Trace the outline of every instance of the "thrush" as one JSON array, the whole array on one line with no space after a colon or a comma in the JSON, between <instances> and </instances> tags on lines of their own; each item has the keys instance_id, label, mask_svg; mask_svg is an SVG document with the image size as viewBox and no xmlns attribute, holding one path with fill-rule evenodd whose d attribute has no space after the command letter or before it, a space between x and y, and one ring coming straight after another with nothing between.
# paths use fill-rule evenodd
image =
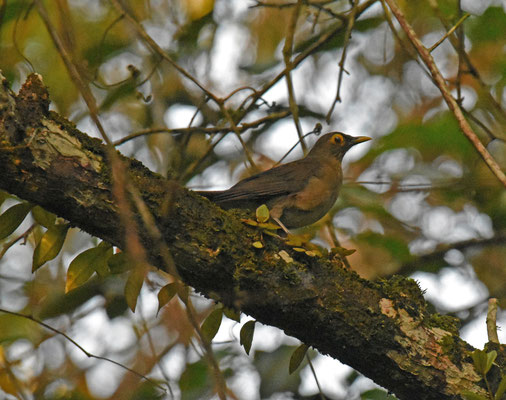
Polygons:
<instances>
[{"instance_id":1,"label":"thrush","mask_svg":"<svg viewBox=\"0 0 506 400\"><path fill-rule=\"evenodd\" d=\"M354 137L340 132L331 132L322 136L304 158L275 167L242 180L227 190L219 191L198 191L197 193L209 199L224 209L230 209L234 208L254 210L262 204L266 204L270 211L271 217L280 224L283 229L297 228L312 224L322 218L335 203L342 183L342 171L341 162L347 151L353 146L372 139L365 136Z\"/></svg>"}]
</instances>

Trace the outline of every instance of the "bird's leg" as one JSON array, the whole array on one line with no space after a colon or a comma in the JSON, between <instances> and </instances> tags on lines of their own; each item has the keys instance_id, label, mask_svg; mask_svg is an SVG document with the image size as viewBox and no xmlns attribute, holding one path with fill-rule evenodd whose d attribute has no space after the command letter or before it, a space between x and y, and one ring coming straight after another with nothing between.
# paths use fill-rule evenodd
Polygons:
<instances>
[{"instance_id":1,"label":"bird's leg","mask_svg":"<svg viewBox=\"0 0 506 400\"><path fill-rule=\"evenodd\" d=\"M291 235L291 233L284 225L280 220L280 219L271 215L271 216L285 232L287 235Z\"/></svg>"}]
</instances>

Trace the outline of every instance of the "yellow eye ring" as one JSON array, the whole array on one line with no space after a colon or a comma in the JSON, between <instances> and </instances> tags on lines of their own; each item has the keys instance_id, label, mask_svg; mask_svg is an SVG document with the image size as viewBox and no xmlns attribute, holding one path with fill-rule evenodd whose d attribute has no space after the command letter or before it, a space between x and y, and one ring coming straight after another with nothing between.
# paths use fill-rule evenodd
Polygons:
<instances>
[{"instance_id":1,"label":"yellow eye ring","mask_svg":"<svg viewBox=\"0 0 506 400\"><path fill-rule=\"evenodd\" d=\"M335 133L330 139L330 142L333 144L342 145L344 141L343 135L339 133Z\"/></svg>"}]
</instances>

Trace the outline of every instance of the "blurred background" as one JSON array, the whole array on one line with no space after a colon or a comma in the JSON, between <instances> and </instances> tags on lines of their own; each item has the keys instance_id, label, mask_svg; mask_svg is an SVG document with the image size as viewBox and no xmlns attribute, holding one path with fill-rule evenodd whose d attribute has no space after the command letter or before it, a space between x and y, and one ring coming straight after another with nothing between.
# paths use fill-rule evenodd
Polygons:
<instances>
[{"instance_id":1,"label":"blurred background","mask_svg":"<svg viewBox=\"0 0 506 400\"><path fill-rule=\"evenodd\" d=\"M299 146L299 135L312 131L319 122L325 132L334 130L375 139L351 149L344 161L345 184L333 210L317 224L299 231L320 246L329 247L334 236L344 248L358 250L347 260L362 277L374 280L400 274L416 279L435 311L460 318L462 338L480 349L487 340L485 321L488 297L495 297L506 308L506 191L463 135L426 70L396 22L379 1L314 1L150 0L115 2L95 0L45 0L50 24L95 97L106 133L124 155L138 159L151 169L192 189L224 189L254 172L272 167L295 145L283 162L299 158L319 137L309 134ZM111 359L153 379L160 387L103 359L89 358L70 341L32 321L0 311L0 399L213 399L213 378L183 304L175 297L158 312L158 293L172 278L154 269L147 274L134 314L129 310L123 293L128 274L109 265L70 287L67 278L69 264L83 251L99 246L99 240L72 227L58 256L32 274L32 255L39 240L56 218L35 206L14 232L0 242L0 309L31 315L64 333L93 355ZM431 53L477 135L504 171L506 167L506 22L506 1L440 0L416 2L397 1L426 47L432 46L465 16L456 31ZM257 323L249 356L239 344L240 329L250 318L242 314L240 322L224 317L212 347L230 391L239 399L393 399L371 381L335 360L310 352L312 366L305 362L289 376L288 361L299 342L276 329ZM100 137L81 94L71 79L35 3L19 0L0 0L0 68L16 92L31 71L41 74L50 91L51 108L75 123L85 134ZM191 292L198 321L202 323L216 305ZM145 41L139 30L153 39L170 59L195 79L187 79ZM1 213L23 202L5 193L0 193ZM286 54L295 64L289 70L291 86L283 76ZM136 19L137 27L122 17L118 7ZM226 99L221 109L207 94ZM499 311L498 324L504 326L506 315ZM293 43L291 52L283 54L287 40ZM230 128L233 119L242 139Z\"/></svg>"}]
</instances>

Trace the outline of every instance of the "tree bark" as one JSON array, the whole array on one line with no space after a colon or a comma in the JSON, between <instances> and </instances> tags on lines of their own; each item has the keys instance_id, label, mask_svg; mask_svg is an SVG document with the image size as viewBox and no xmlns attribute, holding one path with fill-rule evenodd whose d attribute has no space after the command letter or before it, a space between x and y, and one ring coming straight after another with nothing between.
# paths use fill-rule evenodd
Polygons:
<instances>
[{"instance_id":1,"label":"tree bark","mask_svg":"<svg viewBox=\"0 0 506 400\"><path fill-rule=\"evenodd\" d=\"M457 324L454 319L429 312L419 287L412 279L394 277L387 281L371 282L344 268L338 255L312 257L295 251L278 239L265 235L257 229L244 225L235 215L226 212L194 193L150 171L137 161L116 154L125 167L127 179L134 186L153 216L162 239L153 238L148 229L142 229L139 233L150 259L158 268L167 268L160 256L161 247L166 245L182 280L204 295L253 316L259 321L279 328L309 345L351 366L403 399L460 399L464 390L486 395L480 376L474 370L470 353L474 349L459 338ZM125 224L114 191L109 149L99 140L91 138L76 129L74 125L55 113L48 111L49 97L40 75L32 74L17 95L11 92L3 75L0 90L0 188L23 199L39 205L67 220L74 226L121 248L125 247ZM258 249L252 245L256 241L262 241L264 248ZM143 227L143 220L138 218L135 225Z\"/></svg>"}]
</instances>

